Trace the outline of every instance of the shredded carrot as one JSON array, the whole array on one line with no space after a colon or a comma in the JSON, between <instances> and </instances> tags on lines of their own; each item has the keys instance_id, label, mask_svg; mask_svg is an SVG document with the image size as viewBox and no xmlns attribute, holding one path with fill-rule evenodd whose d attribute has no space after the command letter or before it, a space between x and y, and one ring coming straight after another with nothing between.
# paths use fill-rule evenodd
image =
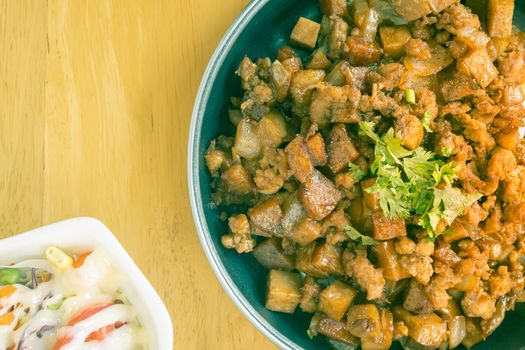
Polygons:
<instances>
[{"instance_id":1,"label":"shredded carrot","mask_svg":"<svg viewBox=\"0 0 525 350\"><path fill-rule=\"evenodd\" d=\"M1 316L0 317L0 326L10 325L13 321L15 316L14 315L12 312L9 312Z\"/></svg>"},{"instance_id":2,"label":"shredded carrot","mask_svg":"<svg viewBox=\"0 0 525 350\"><path fill-rule=\"evenodd\" d=\"M18 290L15 287L11 285L7 285L0 288L0 298L7 297L8 297Z\"/></svg>"},{"instance_id":3,"label":"shredded carrot","mask_svg":"<svg viewBox=\"0 0 525 350\"><path fill-rule=\"evenodd\" d=\"M91 252L87 252L80 255L77 260L73 263L73 267L76 268L77 268L81 267L84 263L85 259L93 252L89 251Z\"/></svg>"}]
</instances>

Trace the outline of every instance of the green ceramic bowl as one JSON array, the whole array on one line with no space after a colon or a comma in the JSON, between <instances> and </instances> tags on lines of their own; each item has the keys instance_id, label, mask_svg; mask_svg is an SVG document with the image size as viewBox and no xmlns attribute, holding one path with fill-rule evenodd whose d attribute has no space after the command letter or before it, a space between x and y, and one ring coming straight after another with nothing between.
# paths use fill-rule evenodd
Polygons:
<instances>
[{"instance_id":1,"label":"green ceramic bowl","mask_svg":"<svg viewBox=\"0 0 525 350\"><path fill-rule=\"evenodd\" d=\"M227 231L227 226L218 219L218 211L211 206L210 178L203 159L204 154L211 140L221 134L233 134L234 130L227 118L229 96L240 96L240 80L234 73L243 57L247 55L252 58L269 56L274 58L279 47L287 43L293 27L299 16L303 16L316 20L321 18L317 0L256 0L251 2L225 35L212 58L204 75L195 103L189 137L188 170L189 191L194 219L202 245L212 267L222 285L233 301L243 313L261 332L282 349L321 349L329 347L322 337L318 337L313 340L309 339L306 333L311 315L298 311L292 316L269 311L264 308L266 271L259 265L251 255L240 255L221 246L220 236ZM520 306L517 311L508 313L503 325L485 342L475 348L481 350L504 349L508 350L525 349L525 334L521 334L521 327L525 326L525 307ZM517 0L516 9L516 23L525 24L525 0ZM393 348L400 348L398 344Z\"/></svg>"}]
</instances>

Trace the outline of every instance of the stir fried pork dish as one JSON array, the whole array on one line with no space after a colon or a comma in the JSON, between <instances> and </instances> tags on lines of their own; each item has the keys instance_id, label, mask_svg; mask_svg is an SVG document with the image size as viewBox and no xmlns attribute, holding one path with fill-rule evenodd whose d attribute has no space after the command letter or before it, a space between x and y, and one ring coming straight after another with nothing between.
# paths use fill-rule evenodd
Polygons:
<instances>
[{"instance_id":1,"label":"stir fried pork dish","mask_svg":"<svg viewBox=\"0 0 525 350\"><path fill-rule=\"evenodd\" d=\"M311 313L309 337L324 337L336 348L375 350L389 349L396 340L407 349L452 349L462 345L469 348L489 337L519 302L525 301L523 268L525 248L525 142L519 133L525 118L525 36L513 24L514 0L459 1L451 0L319 0L323 19L299 18L290 35L289 46L284 46L271 58L240 57L238 73L244 95L232 97L228 119L235 127L234 134L218 136L209 146L204 158L212 178L213 204L219 208L234 208L234 216L221 215L228 224L229 232L220 232L223 246L240 254L252 254L267 271L266 308L279 313Z\"/></svg>"}]
</instances>

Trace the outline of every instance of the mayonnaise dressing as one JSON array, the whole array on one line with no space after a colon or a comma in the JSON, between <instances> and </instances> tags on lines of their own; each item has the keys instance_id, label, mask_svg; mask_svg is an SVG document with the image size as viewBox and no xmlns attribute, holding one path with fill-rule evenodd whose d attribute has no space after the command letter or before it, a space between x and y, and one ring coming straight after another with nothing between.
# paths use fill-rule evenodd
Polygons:
<instances>
[{"instance_id":1,"label":"mayonnaise dressing","mask_svg":"<svg viewBox=\"0 0 525 350\"><path fill-rule=\"evenodd\" d=\"M61 345L60 350L147 350L145 332L139 323L135 310L122 292L126 284L126 279L103 250L95 249L78 269L71 267L64 271L55 267L46 260L30 260L3 268L29 270L32 276L31 281L11 285L17 289L2 296L0 287L0 350L33 350L54 349L58 341ZM34 268L45 274L50 273L51 277L48 281L43 277L35 287L35 272ZM8 325L5 320L12 320Z\"/></svg>"}]
</instances>

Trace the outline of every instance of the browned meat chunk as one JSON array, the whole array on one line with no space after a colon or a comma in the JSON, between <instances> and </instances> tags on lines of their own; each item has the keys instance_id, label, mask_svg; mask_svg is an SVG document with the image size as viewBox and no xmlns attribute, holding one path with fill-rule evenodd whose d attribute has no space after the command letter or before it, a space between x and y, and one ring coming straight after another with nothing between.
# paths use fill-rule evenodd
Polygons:
<instances>
[{"instance_id":1,"label":"browned meat chunk","mask_svg":"<svg viewBox=\"0 0 525 350\"><path fill-rule=\"evenodd\" d=\"M307 312L312 313L317 311L317 305L321 288L321 286L316 282L314 278L310 277L306 277L304 284L302 288L302 297L300 303L300 307L303 312Z\"/></svg>"},{"instance_id":2,"label":"browned meat chunk","mask_svg":"<svg viewBox=\"0 0 525 350\"><path fill-rule=\"evenodd\" d=\"M413 254L414 255L401 256L399 261L401 265L411 276L416 278L422 285L427 285L430 279L434 272L432 265L432 259L429 257L417 255Z\"/></svg>"},{"instance_id":3,"label":"browned meat chunk","mask_svg":"<svg viewBox=\"0 0 525 350\"><path fill-rule=\"evenodd\" d=\"M522 224L525 220L525 202L521 202L523 203L516 204L512 204L508 206L504 209L504 216L506 221L517 224Z\"/></svg>"},{"instance_id":4,"label":"browned meat chunk","mask_svg":"<svg viewBox=\"0 0 525 350\"><path fill-rule=\"evenodd\" d=\"M250 227L248 219L245 214L238 214L240 215L229 217L228 223L231 234L223 235L221 238L221 242L225 248L230 249L235 249L239 254L251 252L255 245L255 241L250 234Z\"/></svg>"},{"instance_id":5,"label":"browned meat chunk","mask_svg":"<svg viewBox=\"0 0 525 350\"><path fill-rule=\"evenodd\" d=\"M312 162L314 166L322 166L326 164L327 160L327 156L324 139L320 133L317 133L307 138L306 143L310 156Z\"/></svg>"},{"instance_id":6,"label":"browned meat chunk","mask_svg":"<svg viewBox=\"0 0 525 350\"><path fill-rule=\"evenodd\" d=\"M349 62L353 65L362 66L370 65L379 61L382 55L382 51L379 46L376 42L367 42L364 38L355 36L349 36L346 42L346 45L348 49L348 58Z\"/></svg>"},{"instance_id":7,"label":"browned meat chunk","mask_svg":"<svg viewBox=\"0 0 525 350\"><path fill-rule=\"evenodd\" d=\"M314 93L310 110L310 120L321 127L327 126L331 122L352 123L356 123L360 120L357 110L361 95L358 89L348 85L341 87L333 86L328 84L324 84Z\"/></svg>"},{"instance_id":8,"label":"browned meat chunk","mask_svg":"<svg viewBox=\"0 0 525 350\"><path fill-rule=\"evenodd\" d=\"M345 273L350 277L354 277L356 281L367 294L367 300L376 300L382 298L385 284L385 280L381 269L376 269L372 263L365 257L361 256L357 256L347 250L343 254L343 265Z\"/></svg>"},{"instance_id":9,"label":"browned meat chunk","mask_svg":"<svg viewBox=\"0 0 525 350\"><path fill-rule=\"evenodd\" d=\"M246 195L252 193L255 187L251 176L248 172L243 166L237 164L233 165L221 174L221 183L225 191L232 194L237 195Z\"/></svg>"},{"instance_id":10,"label":"browned meat chunk","mask_svg":"<svg viewBox=\"0 0 525 350\"><path fill-rule=\"evenodd\" d=\"M308 69L316 69L314 70L321 69L325 70L328 69L332 64L332 63L327 57L323 50L319 49L314 52L310 61L307 66Z\"/></svg>"},{"instance_id":11,"label":"browned meat chunk","mask_svg":"<svg viewBox=\"0 0 525 350\"><path fill-rule=\"evenodd\" d=\"M397 239L394 246L397 253L403 255L408 255L414 253L416 247L416 243L411 239L407 237L400 237L402 238Z\"/></svg>"},{"instance_id":12,"label":"browned meat chunk","mask_svg":"<svg viewBox=\"0 0 525 350\"><path fill-rule=\"evenodd\" d=\"M319 34L320 30L320 24L316 22L306 18L300 17L292 32L290 39L291 44L303 49L312 50L315 48Z\"/></svg>"},{"instance_id":13,"label":"browned meat chunk","mask_svg":"<svg viewBox=\"0 0 525 350\"><path fill-rule=\"evenodd\" d=\"M287 235L287 239L288 238L302 246L306 246L321 236L321 225L317 222L307 217L305 218L297 224L290 234Z\"/></svg>"},{"instance_id":14,"label":"browned meat chunk","mask_svg":"<svg viewBox=\"0 0 525 350\"><path fill-rule=\"evenodd\" d=\"M398 261L399 257L394 248L393 240L381 242L373 247L373 251L376 257L378 266L383 270L383 274L385 278L390 281L398 281L410 277L410 276L401 266Z\"/></svg>"},{"instance_id":15,"label":"browned meat chunk","mask_svg":"<svg viewBox=\"0 0 525 350\"><path fill-rule=\"evenodd\" d=\"M328 154L328 165L330 169L334 174L339 172L348 167L349 163L354 161L360 156L352 143L344 125L339 124L334 127L331 132L329 137Z\"/></svg>"},{"instance_id":16,"label":"browned meat chunk","mask_svg":"<svg viewBox=\"0 0 525 350\"><path fill-rule=\"evenodd\" d=\"M403 141L403 145L409 149L413 150L420 146L423 140L424 130L421 121L416 117L410 114L406 114L397 120L396 127L396 132L401 135Z\"/></svg>"},{"instance_id":17,"label":"browned meat chunk","mask_svg":"<svg viewBox=\"0 0 525 350\"><path fill-rule=\"evenodd\" d=\"M283 186L285 181L285 177L281 175L276 173L273 169L268 169L262 170L258 169L254 177L254 181L258 192L269 195L274 194L280 190Z\"/></svg>"},{"instance_id":18,"label":"browned meat chunk","mask_svg":"<svg viewBox=\"0 0 525 350\"><path fill-rule=\"evenodd\" d=\"M504 180L513 172L517 165L516 159L511 151L499 147L494 150L487 166L487 177L490 179Z\"/></svg>"},{"instance_id":19,"label":"browned meat chunk","mask_svg":"<svg viewBox=\"0 0 525 350\"><path fill-rule=\"evenodd\" d=\"M424 41L420 39L410 39L406 44L405 49L407 54L415 57L422 60L426 60L431 58L432 56L429 45Z\"/></svg>"},{"instance_id":20,"label":"browned meat chunk","mask_svg":"<svg viewBox=\"0 0 525 350\"><path fill-rule=\"evenodd\" d=\"M295 266L295 256L285 255L281 246L281 240L277 238L269 238L257 244L253 251L253 254L257 261L263 266L268 269L277 269L281 270L290 271L294 270Z\"/></svg>"},{"instance_id":21,"label":"browned meat chunk","mask_svg":"<svg viewBox=\"0 0 525 350\"><path fill-rule=\"evenodd\" d=\"M441 86L441 92L445 100L449 102L459 100L471 95L475 94L477 90L474 85L474 80L470 77L456 72L451 79L444 81Z\"/></svg>"},{"instance_id":22,"label":"browned meat chunk","mask_svg":"<svg viewBox=\"0 0 525 350\"><path fill-rule=\"evenodd\" d=\"M417 280L412 279L406 293L403 305L404 308L409 311L416 314L428 314L434 312L434 307L431 302L428 298L426 294L423 286L416 281Z\"/></svg>"},{"instance_id":23,"label":"browned meat chunk","mask_svg":"<svg viewBox=\"0 0 525 350\"><path fill-rule=\"evenodd\" d=\"M413 21L427 15L431 13L431 9L427 1L415 0L392 0L392 5L398 14L408 21Z\"/></svg>"},{"instance_id":24,"label":"browned meat chunk","mask_svg":"<svg viewBox=\"0 0 525 350\"><path fill-rule=\"evenodd\" d=\"M488 319L492 317L495 311L495 300L491 298L491 296L481 287L477 287L472 291L466 292L461 302L461 306L466 315L470 317L480 317L484 319Z\"/></svg>"},{"instance_id":25,"label":"browned meat chunk","mask_svg":"<svg viewBox=\"0 0 525 350\"><path fill-rule=\"evenodd\" d=\"M317 242L314 241L310 244L304 247L299 247L297 251L296 264L296 269L299 271L311 276L318 278L324 278L328 277L328 274L320 270L313 266L312 261L313 255L317 246Z\"/></svg>"},{"instance_id":26,"label":"browned meat chunk","mask_svg":"<svg viewBox=\"0 0 525 350\"><path fill-rule=\"evenodd\" d=\"M267 281L267 285L266 308L273 311L292 314L295 310L301 298L301 276L298 274L275 270L270 270Z\"/></svg>"},{"instance_id":27,"label":"browned meat chunk","mask_svg":"<svg viewBox=\"0 0 525 350\"><path fill-rule=\"evenodd\" d=\"M326 242L322 242L317 245L312 256L312 265L316 268L320 270L329 274L342 275L344 274L341 261L342 253L342 248L331 245Z\"/></svg>"},{"instance_id":28,"label":"browned meat chunk","mask_svg":"<svg viewBox=\"0 0 525 350\"><path fill-rule=\"evenodd\" d=\"M404 323L408 329L408 334L410 337L421 345L435 348L439 347L446 338L447 326L445 322L438 316L434 313L423 315L413 315L403 308L398 306L393 309L393 313L396 320L404 322Z\"/></svg>"},{"instance_id":29,"label":"browned meat chunk","mask_svg":"<svg viewBox=\"0 0 525 350\"><path fill-rule=\"evenodd\" d=\"M411 38L410 30L409 30L408 26L399 26L395 27L391 26L381 26L379 30L381 41L385 56L391 58L399 58L404 55L405 50L405 46Z\"/></svg>"},{"instance_id":30,"label":"browned meat chunk","mask_svg":"<svg viewBox=\"0 0 525 350\"><path fill-rule=\"evenodd\" d=\"M291 95L294 102L298 108L305 108L310 105L313 92L317 87L319 83L324 79L326 74L324 70L301 70L296 73L293 76L290 88Z\"/></svg>"},{"instance_id":31,"label":"browned meat chunk","mask_svg":"<svg viewBox=\"0 0 525 350\"><path fill-rule=\"evenodd\" d=\"M366 304L362 305L355 305L351 307L348 313L347 327L352 335L361 338L377 337L380 333L382 329L380 315L379 311L376 305L372 304Z\"/></svg>"},{"instance_id":32,"label":"browned meat chunk","mask_svg":"<svg viewBox=\"0 0 525 350\"><path fill-rule=\"evenodd\" d=\"M331 24L331 30L328 39L328 49L327 56L331 59L338 59L343 53L347 52L348 49L345 44L347 37L349 28L348 23L338 16L333 16L330 18Z\"/></svg>"},{"instance_id":33,"label":"browned meat chunk","mask_svg":"<svg viewBox=\"0 0 525 350\"><path fill-rule=\"evenodd\" d=\"M306 180L301 186L299 192L299 198L303 204L309 215L309 216L315 220L322 220L332 212L341 198L341 194L335 185L331 181L318 171L314 170L306 179Z\"/></svg>"},{"instance_id":34,"label":"browned meat chunk","mask_svg":"<svg viewBox=\"0 0 525 350\"><path fill-rule=\"evenodd\" d=\"M320 293L318 306L318 310L324 313L334 320L340 321L352 303L357 294L357 292L349 286L342 282L336 280Z\"/></svg>"},{"instance_id":35,"label":"browned meat chunk","mask_svg":"<svg viewBox=\"0 0 525 350\"><path fill-rule=\"evenodd\" d=\"M259 204L255 207L249 209L247 213L251 223L257 230L253 233L265 236L271 236L279 226L281 222L282 215L282 211L279 202L278 198L274 198L265 201Z\"/></svg>"},{"instance_id":36,"label":"browned meat chunk","mask_svg":"<svg viewBox=\"0 0 525 350\"><path fill-rule=\"evenodd\" d=\"M207 151L205 155L205 159L207 167L209 171L212 175L217 173L223 165L227 162L227 158L225 153L223 151L215 149L215 147L210 147Z\"/></svg>"},{"instance_id":37,"label":"browned meat chunk","mask_svg":"<svg viewBox=\"0 0 525 350\"><path fill-rule=\"evenodd\" d=\"M250 90L254 88L259 83L259 79L257 76L257 65L251 61L249 57L245 57L241 62L237 74L241 77L242 87L245 90Z\"/></svg>"},{"instance_id":38,"label":"browned meat chunk","mask_svg":"<svg viewBox=\"0 0 525 350\"><path fill-rule=\"evenodd\" d=\"M459 59L457 64L458 66L458 71L466 75L469 75L475 79L481 87L486 88L498 75L498 71L488 54L486 49L471 50L467 55Z\"/></svg>"},{"instance_id":39,"label":"browned meat chunk","mask_svg":"<svg viewBox=\"0 0 525 350\"><path fill-rule=\"evenodd\" d=\"M302 136L298 136L288 144L285 150L288 159L288 163L291 170L293 174L298 181L303 182L313 173L314 169L307 146L303 137Z\"/></svg>"},{"instance_id":40,"label":"browned meat chunk","mask_svg":"<svg viewBox=\"0 0 525 350\"><path fill-rule=\"evenodd\" d=\"M487 31L491 37L504 37L512 35L512 27L514 12L514 0L488 0L488 16Z\"/></svg>"},{"instance_id":41,"label":"browned meat chunk","mask_svg":"<svg viewBox=\"0 0 525 350\"><path fill-rule=\"evenodd\" d=\"M355 337L348 331L346 323L341 321L337 321L324 315L319 313L314 316L311 321L309 329L309 333L313 336L320 334L343 344L349 345L354 347L359 345L359 339Z\"/></svg>"},{"instance_id":42,"label":"browned meat chunk","mask_svg":"<svg viewBox=\"0 0 525 350\"><path fill-rule=\"evenodd\" d=\"M381 212L377 212L373 214L372 218L374 229L374 239L382 241L388 240L399 237L406 236L407 234L405 221L401 219L391 219L387 217Z\"/></svg>"}]
</instances>

